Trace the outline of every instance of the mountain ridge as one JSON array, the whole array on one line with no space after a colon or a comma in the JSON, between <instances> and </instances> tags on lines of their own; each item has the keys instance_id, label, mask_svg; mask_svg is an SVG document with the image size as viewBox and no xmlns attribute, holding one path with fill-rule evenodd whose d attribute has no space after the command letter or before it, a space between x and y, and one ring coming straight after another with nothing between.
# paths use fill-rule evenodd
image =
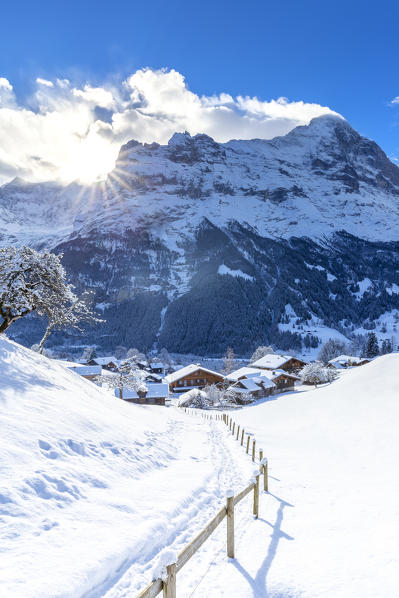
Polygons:
<instances>
[{"instance_id":1,"label":"mountain ridge","mask_svg":"<svg viewBox=\"0 0 399 598\"><path fill-rule=\"evenodd\" d=\"M118 344L135 345L148 350L161 344L174 351L220 353L228 344L241 353L267 341L284 350L300 350L327 334L350 335L363 333L387 312L399 309L399 296L395 291L399 266L399 169L374 142L362 137L340 116L322 116L282 137L266 140L233 140L221 144L204 134L175 133L166 145L143 144L133 140L122 146L115 168L105 183L84 187L74 182L65 187L52 183L28 184L18 181L0 188L3 226L0 244L25 243L64 253L64 264L78 290L91 288L109 325L86 335L88 341L111 348ZM115 309L128 327L119 322Z\"/></svg>"}]
</instances>

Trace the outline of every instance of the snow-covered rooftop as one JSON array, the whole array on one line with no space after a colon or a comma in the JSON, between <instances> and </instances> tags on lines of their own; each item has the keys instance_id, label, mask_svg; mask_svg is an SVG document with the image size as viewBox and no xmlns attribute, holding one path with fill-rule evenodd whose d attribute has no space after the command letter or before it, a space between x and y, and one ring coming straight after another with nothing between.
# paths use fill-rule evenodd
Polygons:
<instances>
[{"instance_id":1,"label":"snow-covered rooftop","mask_svg":"<svg viewBox=\"0 0 399 598\"><path fill-rule=\"evenodd\" d=\"M248 392L252 392L259 391L260 389L260 387L256 384L254 380L250 379L245 379L245 378L239 381L239 383L245 387L245 388Z\"/></svg>"},{"instance_id":2,"label":"snow-covered rooftop","mask_svg":"<svg viewBox=\"0 0 399 598\"><path fill-rule=\"evenodd\" d=\"M101 365L91 366L84 366L78 365L80 366L68 366L68 369L82 376L84 376L101 375L102 371L102 369Z\"/></svg>"},{"instance_id":3,"label":"snow-covered rooftop","mask_svg":"<svg viewBox=\"0 0 399 598\"><path fill-rule=\"evenodd\" d=\"M273 380L277 378L282 375L290 377L294 379L300 379L296 375L285 371L280 369L270 370L265 369L261 371L261 376L267 378L271 380Z\"/></svg>"},{"instance_id":4,"label":"snow-covered rooftop","mask_svg":"<svg viewBox=\"0 0 399 598\"><path fill-rule=\"evenodd\" d=\"M156 398L164 398L168 397L169 393L169 389L168 384L161 384L156 383L152 384L145 384L148 390L145 394L145 399ZM140 398L136 390L124 388L122 392L122 399L135 399ZM115 389L115 396L119 397L119 389Z\"/></svg>"},{"instance_id":5,"label":"snow-covered rooftop","mask_svg":"<svg viewBox=\"0 0 399 598\"><path fill-rule=\"evenodd\" d=\"M218 372L208 369L204 367L199 364L190 364L166 376L165 375L165 379L169 384L175 382L181 378L191 374L199 370L214 375L219 376L223 378L223 375Z\"/></svg>"},{"instance_id":6,"label":"snow-covered rooftop","mask_svg":"<svg viewBox=\"0 0 399 598\"><path fill-rule=\"evenodd\" d=\"M294 357L288 355L268 354L251 364L251 366L260 368L275 369L279 368Z\"/></svg>"},{"instance_id":7,"label":"snow-covered rooftop","mask_svg":"<svg viewBox=\"0 0 399 598\"><path fill-rule=\"evenodd\" d=\"M105 366L109 364L109 363L113 363L117 364L119 362L118 361L115 356L109 356L105 357L97 357L92 360L94 361L99 365Z\"/></svg>"},{"instance_id":8,"label":"snow-covered rooftop","mask_svg":"<svg viewBox=\"0 0 399 598\"><path fill-rule=\"evenodd\" d=\"M259 375L262 375L263 371L263 370L257 368L247 367L242 367L228 374L226 378L230 381L236 381L242 378L246 377L246 378Z\"/></svg>"},{"instance_id":9,"label":"snow-covered rooftop","mask_svg":"<svg viewBox=\"0 0 399 598\"><path fill-rule=\"evenodd\" d=\"M349 363L347 362L356 363L360 363L364 361L368 361L367 358L363 358L355 356L351 356L345 355L344 354L330 360L329 363L333 364L336 363Z\"/></svg>"}]
</instances>

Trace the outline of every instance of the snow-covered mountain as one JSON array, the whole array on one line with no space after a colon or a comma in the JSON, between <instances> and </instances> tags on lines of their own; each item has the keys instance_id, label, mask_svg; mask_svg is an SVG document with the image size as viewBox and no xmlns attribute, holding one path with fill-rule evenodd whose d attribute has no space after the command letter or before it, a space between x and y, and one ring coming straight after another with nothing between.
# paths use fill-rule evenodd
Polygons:
<instances>
[{"instance_id":1,"label":"snow-covered mountain","mask_svg":"<svg viewBox=\"0 0 399 598\"><path fill-rule=\"evenodd\" d=\"M272 140L231 141L220 145L206 135L175 134L166 146L131 141L122 147L116 166L105 183L86 188L75 184L64 187L53 183L31 184L18 179L0 188L2 244L25 242L40 247L45 245L63 252L65 265L78 287L92 287L109 324L89 334L89 340L110 349L117 344L138 345L142 348L164 345L173 351L219 353L231 344L237 352L249 351L258 343L273 342L282 349L302 350L304 339L309 347L336 328L348 335L355 329L368 330L377 318L390 314L393 328L395 310L399 308L399 170L375 143L360 136L343 118L325 115Z\"/></svg>"}]
</instances>

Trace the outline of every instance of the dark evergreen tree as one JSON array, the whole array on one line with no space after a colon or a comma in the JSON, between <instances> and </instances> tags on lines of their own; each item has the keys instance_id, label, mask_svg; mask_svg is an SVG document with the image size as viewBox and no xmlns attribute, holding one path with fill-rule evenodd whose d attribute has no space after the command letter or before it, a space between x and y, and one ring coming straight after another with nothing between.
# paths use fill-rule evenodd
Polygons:
<instances>
[{"instance_id":1,"label":"dark evergreen tree","mask_svg":"<svg viewBox=\"0 0 399 598\"><path fill-rule=\"evenodd\" d=\"M373 358L379 355L379 347L377 338L375 333L371 331L368 335L368 338L366 348L366 357L369 358Z\"/></svg>"}]
</instances>

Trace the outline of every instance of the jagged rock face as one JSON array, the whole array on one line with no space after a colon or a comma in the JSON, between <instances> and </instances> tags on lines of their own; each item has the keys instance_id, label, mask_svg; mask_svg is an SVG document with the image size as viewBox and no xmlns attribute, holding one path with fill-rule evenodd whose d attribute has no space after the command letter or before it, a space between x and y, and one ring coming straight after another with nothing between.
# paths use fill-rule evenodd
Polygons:
<instances>
[{"instance_id":1,"label":"jagged rock face","mask_svg":"<svg viewBox=\"0 0 399 598\"><path fill-rule=\"evenodd\" d=\"M63 262L78 289L93 288L107 324L87 333L86 342L94 342L108 350L119 344L147 349L159 345L174 351L218 354L230 344L238 353L248 352L259 343L273 342L282 349L299 349L304 330L285 327L288 311L294 312L298 326L313 319L335 328L361 324L399 306L396 289L399 255L399 170L376 144L362 137L339 117L322 117L275 140L232 141L220 145L206 135L175 134L166 146L130 142L122 147L116 167L105 186L81 187L75 184L65 188L52 184L33 185L18 180L0 189L3 225L1 243L26 242L40 247L46 245L64 254ZM29 343L36 323L16 326L16 334ZM27 227L24 210L28 204L31 224ZM363 280L371 281L363 293Z\"/></svg>"}]
</instances>

